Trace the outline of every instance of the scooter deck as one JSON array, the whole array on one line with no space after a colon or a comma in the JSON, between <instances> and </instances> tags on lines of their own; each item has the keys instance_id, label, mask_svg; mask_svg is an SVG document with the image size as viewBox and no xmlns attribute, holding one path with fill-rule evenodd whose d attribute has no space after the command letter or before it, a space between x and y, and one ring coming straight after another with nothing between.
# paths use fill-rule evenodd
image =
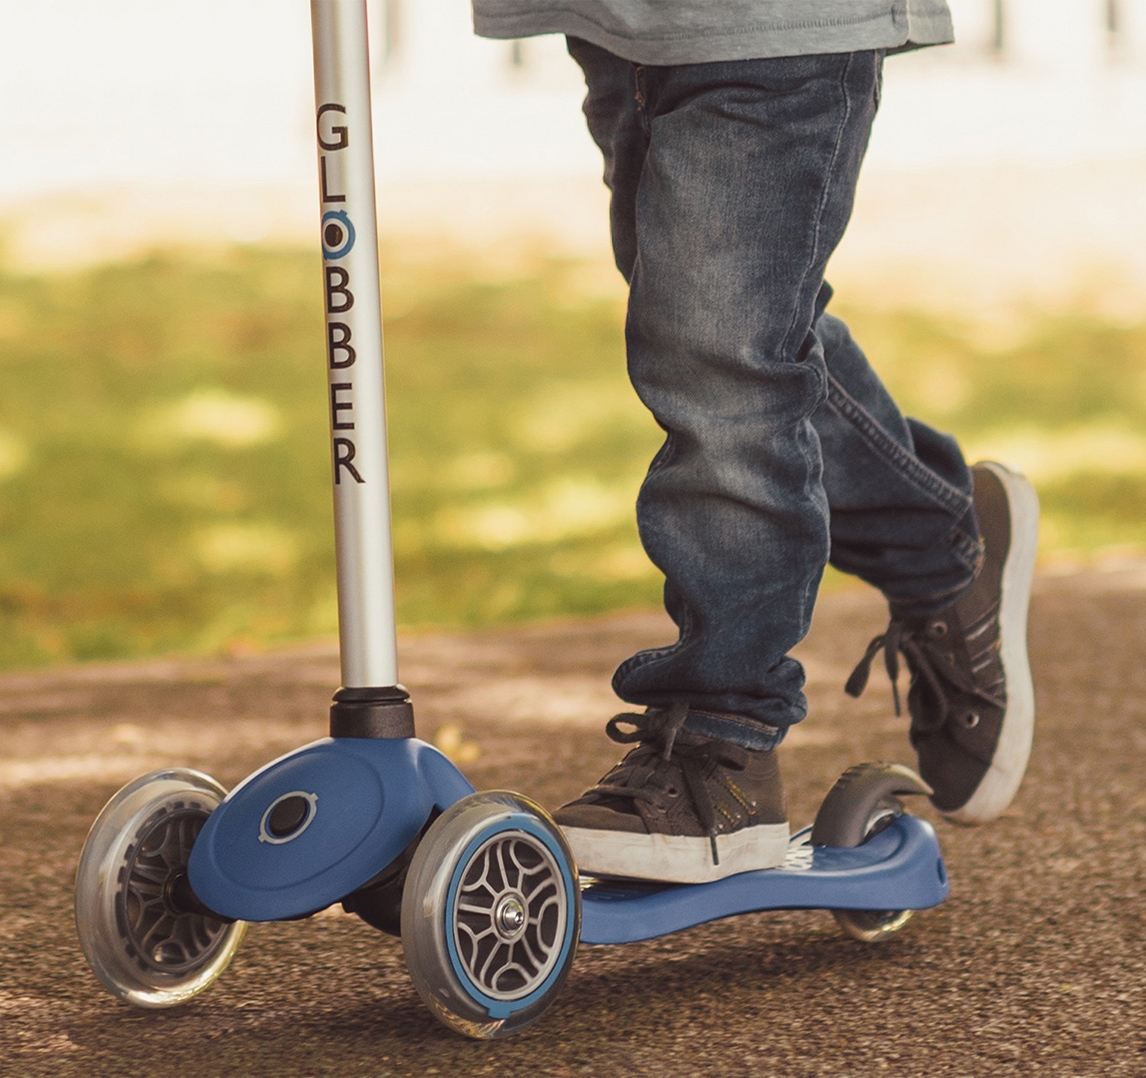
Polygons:
<instances>
[{"instance_id":1,"label":"scooter deck","mask_svg":"<svg viewBox=\"0 0 1146 1078\"><path fill-rule=\"evenodd\" d=\"M798 908L882 910L928 909L947 898L949 882L936 835L929 822L904 814L861 846L850 848L811 846L809 826L792 836L785 862L777 868L746 872L705 884L662 884L631 880L591 881L582 891L582 918L580 940L582 944L616 944L651 939L714 920L746 912Z\"/></svg>"}]
</instances>

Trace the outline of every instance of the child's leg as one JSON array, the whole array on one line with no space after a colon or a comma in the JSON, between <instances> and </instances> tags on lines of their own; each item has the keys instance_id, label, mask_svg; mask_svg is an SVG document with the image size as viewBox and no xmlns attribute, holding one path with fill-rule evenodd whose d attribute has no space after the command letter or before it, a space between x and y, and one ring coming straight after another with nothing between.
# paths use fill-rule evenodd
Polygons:
<instances>
[{"instance_id":1,"label":"child's leg","mask_svg":"<svg viewBox=\"0 0 1146 1078\"><path fill-rule=\"evenodd\" d=\"M891 602L891 625L872 644L847 685L850 693L862 692L872 659L882 650L893 674L902 653L912 677L907 702L921 773L934 789L933 802L945 813L963 823L983 823L998 817L1017 793L1027 765L1034 732L1035 702L1026 644L1027 609L1037 541L1038 507L1036 494L1023 477L997 464L980 464L968 470L956 441L900 414L841 322L825 314L816 324L824 345L829 377L829 398L813 417L825 458L824 481L831 508L832 564L879 587Z\"/></svg>"},{"instance_id":2,"label":"child's leg","mask_svg":"<svg viewBox=\"0 0 1146 1078\"><path fill-rule=\"evenodd\" d=\"M570 48L587 72L589 126L604 151L617 262L631 285L627 340L631 380L667 434L638 497L638 521L645 548L666 576L666 604L681 632L676 645L638 654L620 666L614 684L621 697L650 707L647 713L614 719L609 735L638 745L591 792L557 812L583 871L694 882L779 863L785 855L787 830L781 782L772 749L805 711L802 669L786 652L805 634L828 551L828 507L822 484L819 442L810 418L827 393L823 350L813 330L824 265L845 226L876 100L881 59L875 54L643 69L579 42Z\"/></svg>"},{"instance_id":3,"label":"child's leg","mask_svg":"<svg viewBox=\"0 0 1146 1078\"><path fill-rule=\"evenodd\" d=\"M828 397L812 418L824 456L824 484L830 506L831 562L835 568L856 575L883 591L892 602L926 611L947 606L965 590L973 577L982 552L972 502L972 478L957 441L915 420L905 418L841 320L826 313L816 320L816 332L823 345L828 373Z\"/></svg>"},{"instance_id":4,"label":"child's leg","mask_svg":"<svg viewBox=\"0 0 1146 1078\"><path fill-rule=\"evenodd\" d=\"M645 549L665 575L666 607L680 629L676 644L636 654L619 667L613 683L621 698L649 707L646 716L629 716L631 734L611 723L612 737L639 745L593 790L557 814L585 870L693 880L774 864L783 853L782 790L770 751L805 713L803 671L787 652L805 635L832 536L837 563L870 579L895 599L933 605L967 592L980 553L967 469L955 442L903 418L843 326L825 313L824 268L846 225L878 95L881 56L869 53L660 68L635 66L584 43L570 43L587 76L589 127L604 152L616 259L631 286L626 336L631 381L667 434L638 497L638 522ZM892 433L881 441L870 434L881 425Z\"/></svg>"},{"instance_id":5,"label":"child's leg","mask_svg":"<svg viewBox=\"0 0 1146 1078\"><path fill-rule=\"evenodd\" d=\"M694 707L685 729L759 749L770 748L805 711L800 666L786 654L805 635L828 549L828 507L822 484L819 442L810 419L828 391L823 349L813 330L825 264L846 225L876 103L881 57L872 53L659 68L633 66L590 46L574 43L573 52L587 70L589 126L605 152L616 256L631 285L627 340L632 382L668 435L639 494L638 519L645 548L666 576L666 604L681 630L676 645L635 655L618 669L614 686L624 699L650 706L685 699Z\"/></svg>"}]
</instances>

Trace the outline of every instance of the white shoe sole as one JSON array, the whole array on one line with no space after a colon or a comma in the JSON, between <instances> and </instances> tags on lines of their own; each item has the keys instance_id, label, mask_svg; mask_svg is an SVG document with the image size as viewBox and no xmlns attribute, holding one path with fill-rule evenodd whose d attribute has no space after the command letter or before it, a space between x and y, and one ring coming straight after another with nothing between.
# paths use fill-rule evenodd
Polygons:
<instances>
[{"instance_id":1,"label":"white shoe sole","mask_svg":"<svg viewBox=\"0 0 1146 1078\"><path fill-rule=\"evenodd\" d=\"M1010 544L1002 575L999 618L1000 630L1000 656L1006 679L1006 708L994 757L980 784L964 806L944 815L953 821L966 824L981 824L996 819L1015 797L1024 776L1032 747L1035 719L1035 699L1027 648L1027 619L1038 537L1039 505L1035 490L1024 477L995 462L984 462L975 466L990 470L1005 488L1010 509Z\"/></svg>"},{"instance_id":2,"label":"white shoe sole","mask_svg":"<svg viewBox=\"0 0 1146 1078\"><path fill-rule=\"evenodd\" d=\"M676 883L704 883L747 871L777 867L783 863L788 853L789 828L787 823L754 825L735 832L715 836L719 863L714 864L709 837L675 836L577 828L563 828L580 872L585 875L622 877Z\"/></svg>"}]
</instances>

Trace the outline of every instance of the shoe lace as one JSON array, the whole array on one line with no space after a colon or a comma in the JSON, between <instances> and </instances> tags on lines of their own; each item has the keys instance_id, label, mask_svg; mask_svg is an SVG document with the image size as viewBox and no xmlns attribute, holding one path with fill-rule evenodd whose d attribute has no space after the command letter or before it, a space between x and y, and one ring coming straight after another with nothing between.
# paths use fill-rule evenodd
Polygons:
<instances>
[{"instance_id":1,"label":"shoe lace","mask_svg":"<svg viewBox=\"0 0 1146 1078\"><path fill-rule=\"evenodd\" d=\"M681 773L700 822L708 835L714 866L719 864L717 845L717 813L705 779L712 763L734 770L744 770L749 760L748 750L724 741L708 740L697 742L677 740L688 717L689 704L678 700L666 708L653 708L643 713L624 713L614 716L606 725L606 734L614 741L621 744L640 743L640 747L626 758L622 766L627 774L640 765L649 769L636 785L603 782L595 788L595 793L633 799L663 809L670 805L675 794L671 787L669 767L674 764ZM621 767L614 773L618 779L622 777ZM621 729L622 725L633 727L627 731Z\"/></svg>"},{"instance_id":2,"label":"shoe lace","mask_svg":"<svg viewBox=\"0 0 1146 1078\"><path fill-rule=\"evenodd\" d=\"M994 707L1004 707L1004 702L999 695L986 690L952 662L942 662L929 634L927 621L914 619L908 621L893 617L886 631L873 639L845 684L845 692L857 698L863 693L870 676L871 664L878 653L883 651L885 667L891 684L896 716L903 714L898 686L899 654L904 655L913 673L924 680L930 689L936 706L932 715L926 718L922 710L913 716L913 728L925 733L939 729L947 722L952 710L952 691L969 694Z\"/></svg>"}]
</instances>

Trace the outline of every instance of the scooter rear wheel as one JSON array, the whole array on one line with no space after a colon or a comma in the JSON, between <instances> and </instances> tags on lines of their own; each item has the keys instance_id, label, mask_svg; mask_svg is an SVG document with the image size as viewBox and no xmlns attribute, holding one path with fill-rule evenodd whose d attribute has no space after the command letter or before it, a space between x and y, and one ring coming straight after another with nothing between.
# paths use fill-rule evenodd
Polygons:
<instances>
[{"instance_id":1,"label":"scooter rear wheel","mask_svg":"<svg viewBox=\"0 0 1146 1078\"><path fill-rule=\"evenodd\" d=\"M835 909L830 912L846 934L861 942L870 943L880 942L901 931L913 917L915 910L857 910ZM864 841L881 831L905 811L898 799L888 797L870 814L864 829Z\"/></svg>"},{"instance_id":2,"label":"scooter rear wheel","mask_svg":"<svg viewBox=\"0 0 1146 1078\"><path fill-rule=\"evenodd\" d=\"M568 975L580 931L580 891L573 857L559 828L542 808L522 796L507 792L479 792L457 802L432 825L414 855L404 890L401 923L407 967L417 990L436 1017L455 1030L476 1039L500 1038L514 1033L537 1019L550 1005Z\"/></svg>"},{"instance_id":3,"label":"scooter rear wheel","mask_svg":"<svg viewBox=\"0 0 1146 1078\"><path fill-rule=\"evenodd\" d=\"M76 927L83 952L94 973L111 993L137 1006L149 1008L169 1007L185 1002L209 986L229 964L246 931L246 923L222 920L195 906L185 872L194 841L209 815L225 796L225 790L210 777L187 769L170 769L139 777L113 796L92 825L77 870L75 902Z\"/></svg>"},{"instance_id":4,"label":"scooter rear wheel","mask_svg":"<svg viewBox=\"0 0 1146 1078\"><path fill-rule=\"evenodd\" d=\"M931 790L915 773L900 764L865 763L848 769L833 786L817 814L811 837L813 845L852 847L861 845L888 826L905 811L896 794L931 794ZM914 910L872 910L832 909L833 916L842 929L854 939L868 943L880 942L901 931L914 915Z\"/></svg>"}]
</instances>

